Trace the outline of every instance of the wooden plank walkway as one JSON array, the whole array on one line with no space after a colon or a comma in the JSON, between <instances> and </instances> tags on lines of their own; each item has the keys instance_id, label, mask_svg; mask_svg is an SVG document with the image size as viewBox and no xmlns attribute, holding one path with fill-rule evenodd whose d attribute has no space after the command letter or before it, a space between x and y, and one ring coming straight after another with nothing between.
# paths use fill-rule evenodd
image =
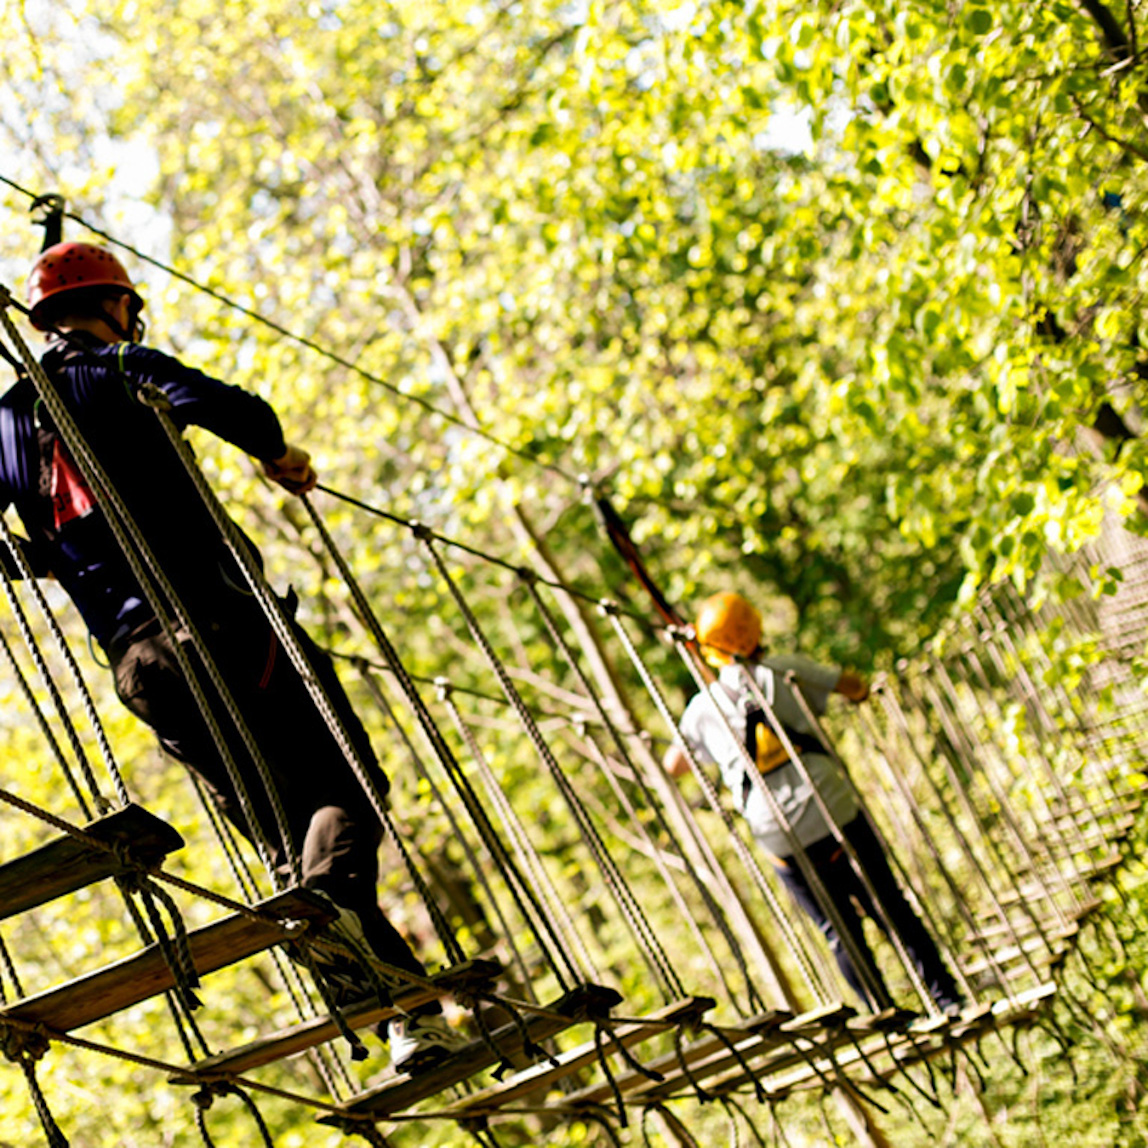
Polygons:
<instances>
[{"instance_id":1,"label":"wooden plank walkway","mask_svg":"<svg viewBox=\"0 0 1148 1148\"><path fill-rule=\"evenodd\" d=\"M531 1094L550 1087L562 1079L599 1062L598 1044L594 1039L557 1056L556 1063L545 1061L438 1111L439 1116L458 1118L492 1113ZM617 1043L628 1049L667 1031L667 1026L693 1025L716 1003L710 998L685 998L643 1017L619 1023L612 1029L612 1037L604 1037L601 1047L604 1055L617 1055Z\"/></svg>"},{"instance_id":2,"label":"wooden plank walkway","mask_svg":"<svg viewBox=\"0 0 1148 1148\"><path fill-rule=\"evenodd\" d=\"M67 1032L106 1017L174 988L175 980L157 943L99 970L0 1009L0 1020L6 1017L42 1024L57 1032ZM194 967L202 976L293 937L285 921L307 921L319 926L331 920L330 902L302 889L288 890L251 907L272 919L259 921L237 913L187 934Z\"/></svg>"},{"instance_id":3,"label":"wooden plank walkway","mask_svg":"<svg viewBox=\"0 0 1148 1148\"><path fill-rule=\"evenodd\" d=\"M337 1024L328 1016L320 1016L299 1024L283 1028L240 1047L197 1062L190 1068L195 1074L206 1077L227 1073L242 1073L302 1052L319 1044L336 1039L340 1035ZM459 989L475 990L492 984L504 969L495 961L473 960L429 976L431 987L414 986L395 994L392 1006L383 1006L377 1003L366 1003L344 1010L344 1019L353 1030L374 1025Z\"/></svg>"},{"instance_id":4,"label":"wooden plank walkway","mask_svg":"<svg viewBox=\"0 0 1148 1148\"><path fill-rule=\"evenodd\" d=\"M115 853L84 842L66 834L0 866L0 921L9 918L129 869ZM132 804L83 826L85 834L123 850L133 861L145 867L153 865L184 845L183 839L176 830L138 805Z\"/></svg>"},{"instance_id":5,"label":"wooden plank walkway","mask_svg":"<svg viewBox=\"0 0 1148 1148\"><path fill-rule=\"evenodd\" d=\"M481 1040L474 1040L435 1069L414 1077L397 1077L351 1099L342 1107L342 1113L352 1117L368 1115L378 1119L403 1110L499 1063L500 1058ZM530 1015L524 1023L531 1042L538 1043L584 1021L607 1016L610 1009L621 1003L622 997L613 990L595 985L583 985L572 990L549 1007L547 1013ZM491 1040L503 1058L510 1059L523 1054L524 1046L522 1031L512 1022L493 1031ZM330 1118L338 1124L340 1116Z\"/></svg>"},{"instance_id":6,"label":"wooden plank walkway","mask_svg":"<svg viewBox=\"0 0 1148 1148\"><path fill-rule=\"evenodd\" d=\"M717 1073L738 1067L792 1042L794 1036L814 1031L820 1032L829 1018L842 1025L855 1016L855 1010L848 1006L837 1004L796 1015L786 1010L775 1010L747 1019L737 1026L716 1026L691 1042L655 1058L646 1066L664 1076L666 1080L659 1082L632 1070L618 1077L616 1083L624 1095L643 1102L684 1087L692 1087L690 1080L701 1081ZM563 1100L563 1104L590 1105L609 1103L614 1093L607 1082L603 1081L572 1093Z\"/></svg>"}]
</instances>

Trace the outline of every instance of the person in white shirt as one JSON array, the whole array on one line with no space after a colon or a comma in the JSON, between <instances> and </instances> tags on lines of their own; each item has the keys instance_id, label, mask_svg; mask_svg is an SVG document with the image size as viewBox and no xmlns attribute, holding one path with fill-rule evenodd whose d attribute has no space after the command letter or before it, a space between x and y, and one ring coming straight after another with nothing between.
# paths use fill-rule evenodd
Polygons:
<instances>
[{"instance_id":1,"label":"person in white shirt","mask_svg":"<svg viewBox=\"0 0 1148 1148\"><path fill-rule=\"evenodd\" d=\"M868 697L868 684L854 672L826 666L797 655L766 655L761 648L762 623L759 612L741 595L723 592L705 601L694 628L705 659L719 671L717 679L689 702L680 723L680 734L700 764L716 764L737 808L793 898L821 929L848 985L871 1007L881 1007L880 993L890 997L866 941L856 904L884 930L886 918L897 932L912 963L937 1006L944 1011L959 1010L963 999L931 936L904 897L849 778L823 745L787 677L791 671L809 710L820 717L834 692L860 704ZM794 854L800 848L816 873L856 952L869 963L869 985L857 968L824 902L816 895ZM666 753L663 765L673 777L690 771L689 755L677 742ZM885 913L876 912L867 890L834 832L834 825L850 845ZM805 768L799 769L768 718L749 679L750 674ZM774 800L770 802L750 775L752 760Z\"/></svg>"}]
</instances>

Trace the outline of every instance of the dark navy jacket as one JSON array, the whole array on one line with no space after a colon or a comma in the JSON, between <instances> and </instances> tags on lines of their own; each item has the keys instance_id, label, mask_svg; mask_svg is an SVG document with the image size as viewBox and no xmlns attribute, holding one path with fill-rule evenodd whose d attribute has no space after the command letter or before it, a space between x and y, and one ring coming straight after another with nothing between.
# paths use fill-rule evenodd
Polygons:
<instances>
[{"instance_id":1,"label":"dark navy jacket","mask_svg":"<svg viewBox=\"0 0 1148 1148\"><path fill-rule=\"evenodd\" d=\"M136 398L136 388L150 382L161 388L172 405L171 416L178 426L199 425L259 459L280 458L287 450L278 419L267 402L239 388L226 385L152 348L128 344L105 345L82 334L83 352L68 349L78 340L51 345L42 362L83 433L181 598L192 609L211 609L214 600L226 595L232 563L218 531L154 413ZM48 424L31 382L23 379L0 398L0 510L14 504L30 537L35 570L50 570L77 605L91 633L105 648L154 616L107 523L67 453L53 434L42 435L38 423Z\"/></svg>"}]
</instances>

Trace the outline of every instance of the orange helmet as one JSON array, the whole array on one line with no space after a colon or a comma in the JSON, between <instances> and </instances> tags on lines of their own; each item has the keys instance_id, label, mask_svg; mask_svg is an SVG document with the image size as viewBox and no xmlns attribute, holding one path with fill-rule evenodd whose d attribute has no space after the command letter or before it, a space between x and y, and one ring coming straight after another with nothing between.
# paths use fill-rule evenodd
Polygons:
<instances>
[{"instance_id":1,"label":"orange helmet","mask_svg":"<svg viewBox=\"0 0 1148 1148\"><path fill-rule=\"evenodd\" d=\"M144 303L136 291L126 270L112 253L96 245L77 242L63 242L50 247L40 255L33 267L28 282L29 317L33 326L42 331L48 325L43 318L46 303L67 292L101 286L121 288L132 297L134 310L138 312Z\"/></svg>"},{"instance_id":2,"label":"orange helmet","mask_svg":"<svg viewBox=\"0 0 1148 1148\"><path fill-rule=\"evenodd\" d=\"M731 663L735 657L748 657L756 651L760 642L762 631L761 615L747 599L736 593L728 592L715 595L705 601L694 626L705 660L716 667Z\"/></svg>"}]
</instances>

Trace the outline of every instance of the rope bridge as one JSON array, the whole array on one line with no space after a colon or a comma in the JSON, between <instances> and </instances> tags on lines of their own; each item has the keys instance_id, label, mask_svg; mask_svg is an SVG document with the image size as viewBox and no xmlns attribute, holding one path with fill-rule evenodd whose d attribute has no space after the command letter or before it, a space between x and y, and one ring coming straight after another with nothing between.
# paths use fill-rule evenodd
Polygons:
<instances>
[{"instance_id":1,"label":"rope bridge","mask_svg":"<svg viewBox=\"0 0 1148 1148\"><path fill-rule=\"evenodd\" d=\"M70 796L68 817L0 787L0 803L36 827L32 846L0 863L0 922L72 904L99 884L113 888L140 946L56 984L26 983L19 956L0 941L0 1050L23 1074L49 1144L66 1144L37 1075L57 1044L140 1064L191 1090L197 1129L210 1145L209 1110L217 1099L238 1096L266 1144L272 1137L252 1097L258 1094L311 1107L321 1121L378 1144L413 1120L450 1120L480 1143L495 1143L499 1121L536 1115L622 1126L695 1103L718 1104L751 1129L745 1103L777 1107L797 1093L836 1094L867 1107L941 1105L946 1063L979 1074L975 1051L983 1037L1038 1024L1057 1036L1049 1004L1081 931L1098 922L1102 884L1111 888L1138 811L1145 710L1122 646L1084 670L1074 693L1057 683L1044 639L1054 607L1033 613L1007 585L989 591L922 656L876 683L873 701L821 731L850 772L902 886L933 933L969 1004L952 1016L932 1002L893 927L881 956L896 1000L859 1012L805 917L791 912L743 828L703 768L684 790L666 776L653 749L678 735L658 670L670 645L705 685L689 636L357 500L358 514L387 517L410 541L470 646L458 680L416 678L324 522L319 505L330 493L302 500L316 544L340 578L362 627L347 656L392 743L430 798L420 817L442 819L461 857L454 883L429 881L408 843L414 814L392 810L364 767L257 566L233 545L248 582L377 811L445 958L443 970L421 978L323 935L330 904L276 872L273 841L241 842L205 800L204 816L231 871L226 893L180 874L181 834L134 801L76 656L7 527L0 528L17 575L1 574L13 638L0 634L8 674ZM473 1041L437 1069L360 1086L349 1071L362 1030L437 998L451 998L468 1011ZM0 320L144 584L161 587L156 614L170 631L186 620L169 582L5 310ZM237 964L237 974L286 994L295 1017L220 1048L210 975ZM1077 599L1058 609L1059 632L1085 644L1099 634L1143 634L1143 553L1122 554L1127 589L1104 607ZM332 951L368 964L391 1000L338 1009L320 976L304 976L282 947L300 953ZM561 618L570 595L598 607L606 657L634 693L612 692L588 671ZM150 999L164 1000L183 1060L128 1046L116 1020ZM517 604L495 633L477 599L490 591L446 555L463 554ZM208 677L199 700L210 724L216 694L241 734L246 724L193 632ZM156 406L225 538L231 527L160 405ZM264 767L260 779L276 809L275 785ZM671 941L655 922L678 922ZM283 1064L302 1053L306 1071ZM225 759L228 739L212 728Z\"/></svg>"}]
</instances>

